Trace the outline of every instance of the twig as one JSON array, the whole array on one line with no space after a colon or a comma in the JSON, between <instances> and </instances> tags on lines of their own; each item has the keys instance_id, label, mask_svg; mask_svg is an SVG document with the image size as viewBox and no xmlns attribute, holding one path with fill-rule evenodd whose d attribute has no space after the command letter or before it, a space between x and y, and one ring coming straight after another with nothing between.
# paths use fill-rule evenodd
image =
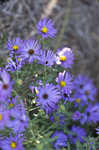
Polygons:
<instances>
[{"instance_id":1,"label":"twig","mask_svg":"<svg viewBox=\"0 0 99 150\"><path fill-rule=\"evenodd\" d=\"M55 50L59 47L60 44L64 33L68 24L70 13L71 12L72 0L68 0L68 8L66 10L66 15L65 15L63 24L62 28L60 32L60 34L57 39L56 43Z\"/></svg>"},{"instance_id":2,"label":"twig","mask_svg":"<svg viewBox=\"0 0 99 150\"><path fill-rule=\"evenodd\" d=\"M51 14L53 9L56 5L58 1L59 0L50 0L47 6L46 5L46 9L44 9L44 12L41 17L42 18L46 17L46 18Z\"/></svg>"}]
</instances>

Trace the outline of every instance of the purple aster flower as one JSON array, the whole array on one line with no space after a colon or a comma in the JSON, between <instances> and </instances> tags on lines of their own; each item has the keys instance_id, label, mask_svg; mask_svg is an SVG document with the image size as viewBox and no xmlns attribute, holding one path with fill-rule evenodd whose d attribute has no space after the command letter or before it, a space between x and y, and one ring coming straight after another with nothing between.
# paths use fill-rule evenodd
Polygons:
<instances>
[{"instance_id":1,"label":"purple aster flower","mask_svg":"<svg viewBox=\"0 0 99 150\"><path fill-rule=\"evenodd\" d=\"M45 110L46 114L49 114L53 112L51 111L55 111L57 109L57 105L56 105L59 101L61 97L60 98L60 93L58 89L57 89L55 85L51 84L45 84L47 85L43 85L43 86L39 88L39 93L38 91L37 97L38 97L36 101L37 101L38 104L37 105L41 107L41 108Z\"/></svg>"},{"instance_id":2,"label":"purple aster flower","mask_svg":"<svg viewBox=\"0 0 99 150\"><path fill-rule=\"evenodd\" d=\"M22 144L24 140L24 138L23 137L15 136L14 137L10 135L11 136L6 138L2 141L1 142L1 146L3 150L24 150L23 144Z\"/></svg>"},{"instance_id":3,"label":"purple aster flower","mask_svg":"<svg viewBox=\"0 0 99 150\"><path fill-rule=\"evenodd\" d=\"M18 102L22 101L17 99L19 98L16 96L15 97L9 98L7 101L7 106L9 109L10 110L19 109L19 105L22 105ZM17 107L17 108L16 109L16 107ZM13 112L12 113L13 115Z\"/></svg>"},{"instance_id":4,"label":"purple aster flower","mask_svg":"<svg viewBox=\"0 0 99 150\"><path fill-rule=\"evenodd\" d=\"M65 68L71 68L73 63L74 63L74 55L71 49L67 47L66 47L61 50L62 51L57 52L57 59L56 63L59 65L60 65Z\"/></svg>"},{"instance_id":5,"label":"purple aster flower","mask_svg":"<svg viewBox=\"0 0 99 150\"><path fill-rule=\"evenodd\" d=\"M55 138L56 137L57 138L55 142L53 142L53 146L57 149L55 150L61 150L62 147L66 147L67 145L66 141L67 143L67 136L61 131L55 131L51 137L51 138Z\"/></svg>"},{"instance_id":6,"label":"purple aster flower","mask_svg":"<svg viewBox=\"0 0 99 150\"><path fill-rule=\"evenodd\" d=\"M30 62L28 63L32 63L36 58L37 60L39 53L41 47L38 42L38 41L30 39L31 40L27 40L24 42L24 46L22 52L21 50L21 55L23 59L26 59Z\"/></svg>"},{"instance_id":7,"label":"purple aster flower","mask_svg":"<svg viewBox=\"0 0 99 150\"><path fill-rule=\"evenodd\" d=\"M0 101L4 101L5 99L6 98L10 96L12 89L13 80L12 82L10 79L10 75L4 70L0 72L0 79L1 77L0 84Z\"/></svg>"},{"instance_id":8,"label":"purple aster flower","mask_svg":"<svg viewBox=\"0 0 99 150\"><path fill-rule=\"evenodd\" d=\"M80 92L82 96L82 99L85 101L89 100L94 101L97 93L97 90L93 84L94 83L87 83Z\"/></svg>"},{"instance_id":9,"label":"purple aster flower","mask_svg":"<svg viewBox=\"0 0 99 150\"><path fill-rule=\"evenodd\" d=\"M21 40L18 36L17 38L12 40L8 40L7 44L6 48L7 46L7 48L10 52L10 56L13 56L13 54L20 54L20 52L23 48L23 40Z\"/></svg>"},{"instance_id":10,"label":"purple aster flower","mask_svg":"<svg viewBox=\"0 0 99 150\"><path fill-rule=\"evenodd\" d=\"M75 107L78 107L80 105L82 107L88 104L88 101L86 101L83 99L81 94L77 91L76 90L72 98L71 99L71 100L74 104ZM78 88L78 90L79 90L79 89Z\"/></svg>"},{"instance_id":11,"label":"purple aster flower","mask_svg":"<svg viewBox=\"0 0 99 150\"><path fill-rule=\"evenodd\" d=\"M81 90L87 83L91 81L88 77L80 74L75 78L74 82L75 86L75 89L78 89L76 90L80 89Z\"/></svg>"},{"instance_id":12,"label":"purple aster flower","mask_svg":"<svg viewBox=\"0 0 99 150\"><path fill-rule=\"evenodd\" d=\"M54 65L56 58L55 54L50 50L46 51L40 51L40 56L38 60L40 61L37 63L43 64L41 65L49 66L49 67L53 65Z\"/></svg>"},{"instance_id":13,"label":"purple aster flower","mask_svg":"<svg viewBox=\"0 0 99 150\"><path fill-rule=\"evenodd\" d=\"M64 96L66 97L67 94L67 98L69 95L70 94L72 93L73 85L72 81L72 77L68 72L64 71L63 74L61 71L59 74L57 78L56 79L57 84L58 83L57 87L60 89L63 94L61 95L65 94Z\"/></svg>"},{"instance_id":14,"label":"purple aster flower","mask_svg":"<svg viewBox=\"0 0 99 150\"><path fill-rule=\"evenodd\" d=\"M9 106L8 104L9 108L10 116L14 118L13 119L12 121L11 119L8 125L9 128L12 128L15 133L21 132L25 131L25 130L28 126L28 117L27 117L23 102L22 101L21 99L19 104L18 100L19 101L17 97L14 98L8 100L9 104Z\"/></svg>"},{"instance_id":15,"label":"purple aster flower","mask_svg":"<svg viewBox=\"0 0 99 150\"><path fill-rule=\"evenodd\" d=\"M8 63L5 67L6 71L10 71L13 72L17 70L20 70L23 66L25 63L23 58L19 57L15 57L15 61L11 60L13 59L11 58L8 59Z\"/></svg>"},{"instance_id":16,"label":"purple aster flower","mask_svg":"<svg viewBox=\"0 0 99 150\"><path fill-rule=\"evenodd\" d=\"M60 91L63 93L61 93L62 95L62 99L66 101L72 102L72 100L70 94L72 93L66 93L68 92L64 90Z\"/></svg>"},{"instance_id":17,"label":"purple aster flower","mask_svg":"<svg viewBox=\"0 0 99 150\"><path fill-rule=\"evenodd\" d=\"M47 38L48 37L53 38L56 34L56 29L54 28L54 24L52 20L51 19L47 20L46 18L41 20L40 20L37 25L38 34L40 34L43 38Z\"/></svg>"},{"instance_id":18,"label":"purple aster flower","mask_svg":"<svg viewBox=\"0 0 99 150\"><path fill-rule=\"evenodd\" d=\"M81 117L81 113L78 111L74 112L74 113L72 117L73 120L79 120Z\"/></svg>"},{"instance_id":19,"label":"purple aster flower","mask_svg":"<svg viewBox=\"0 0 99 150\"><path fill-rule=\"evenodd\" d=\"M4 106L2 105L0 105L0 130L3 129L4 129L5 125L7 127L10 117L9 119L9 111L4 109Z\"/></svg>"},{"instance_id":20,"label":"purple aster flower","mask_svg":"<svg viewBox=\"0 0 99 150\"><path fill-rule=\"evenodd\" d=\"M28 126L28 118L25 119L27 120L19 120L17 119L10 121L8 127L12 129L14 133L19 134L24 132Z\"/></svg>"},{"instance_id":21,"label":"purple aster flower","mask_svg":"<svg viewBox=\"0 0 99 150\"><path fill-rule=\"evenodd\" d=\"M94 106L91 104L89 104L87 108L86 108L81 120L81 123L84 124L86 122L90 123L94 122L92 123L97 123L99 120L99 103L97 104L94 105Z\"/></svg>"},{"instance_id":22,"label":"purple aster flower","mask_svg":"<svg viewBox=\"0 0 99 150\"><path fill-rule=\"evenodd\" d=\"M81 75L77 75L79 76L74 80L74 86L75 90L77 93L75 94L79 93L79 94L83 100L84 101L87 103L88 103L88 100L94 101L97 93L97 90L93 83L93 81L86 76Z\"/></svg>"},{"instance_id":23,"label":"purple aster flower","mask_svg":"<svg viewBox=\"0 0 99 150\"><path fill-rule=\"evenodd\" d=\"M72 133L75 135L69 135L70 142L74 144L79 140L82 144L84 141L84 137L86 137L86 133L84 129L78 126L73 125L72 128Z\"/></svg>"}]
</instances>

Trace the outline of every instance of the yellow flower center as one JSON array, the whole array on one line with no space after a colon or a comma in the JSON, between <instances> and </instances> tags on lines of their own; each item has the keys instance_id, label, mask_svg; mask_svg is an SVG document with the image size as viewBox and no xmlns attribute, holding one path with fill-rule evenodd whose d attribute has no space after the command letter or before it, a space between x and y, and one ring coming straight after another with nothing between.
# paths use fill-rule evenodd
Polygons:
<instances>
[{"instance_id":1,"label":"yellow flower center","mask_svg":"<svg viewBox=\"0 0 99 150\"><path fill-rule=\"evenodd\" d=\"M36 88L35 91L37 95L39 92Z\"/></svg>"},{"instance_id":2,"label":"yellow flower center","mask_svg":"<svg viewBox=\"0 0 99 150\"><path fill-rule=\"evenodd\" d=\"M17 146L15 142L11 142L10 146L12 147L10 148L14 148L13 149L17 147L15 146Z\"/></svg>"},{"instance_id":3,"label":"yellow flower center","mask_svg":"<svg viewBox=\"0 0 99 150\"><path fill-rule=\"evenodd\" d=\"M66 59L66 56L60 56L60 61L64 61L62 62L66 61L67 57Z\"/></svg>"},{"instance_id":4,"label":"yellow flower center","mask_svg":"<svg viewBox=\"0 0 99 150\"><path fill-rule=\"evenodd\" d=\"M14 45L13 48L14 51L16 51L20 48L16 45Z\"/></svg>"},{"instance_id":5,"label":"yellow flower center","mask_svg":"<svg viewBox=\"0 0 99 150\"><path fill-rule=\"evenodd\" d=\"M80 97L79 99L78 97L76 100L77 103L80 103L81 101Z\"/></svg>"},{"instance_id":6,"label":"yellow flower center","mask_svg":"<svg viewBox=\"0 0 99 150\"><path fill-rule=\"evenodd\" d=\"M9 89L8 88L8 85L7 84L3 84L2 88L5 90Z\"/></svg>"},{"instance_id":7,"label":"yellow flower center","mask_svg":"<svg viewBox=\"0 0 99 150\"><path fill-rule=\"evenodd\" d=\"M0 122L3 118L2 114L1 113L0 116Z\"/></svg>"},{"instance_id":8,"label":"yellow flower center","mask_svg":"<svg viewBox=\"0 0 99 150\"><path fill-rule=\"evenodd\" d=\"M18 62L22 61L21 60L21 58L17 58Z\"/></svg>"},{"instance_id":9,"label":"yellow flower center","mask_svg":"<svg viewBox=\"0 0 99 150\"><path fill-rule=\"evenodd\" d=\"M13 105L15 104L11 103L9 105L11 108L15 106Z\"/></svg>"},{"instance_id":10,"label":"yellow flower center","mask_svg":"<svg viewBox=\"0 0 99 150\"><path fill-rule=\"evenodd\" d=\"M45 33L49 32L48 31L47 27L43 27L41 31L41 32Z\"/></svg>"},{"instance_id":11,"label":"yellow flower center","mask_svg":"<svg viewBox=\"0 0 99 150\"><path fill-rule=\"evenodd\" d=\"M28 51L29 55L32 55L36 52L32 49L29 49Z\"/></svg>"},{"instance_id":12,"label":"yellow flower center","mask_svg":"<svg viewBox=\"0 0 99 150\"><path fill-rule=\"evenodd\" d=\"M61 87L65 87L66 86L66 82L65 81L61 81L60 84Z\"/></svg>"},{"instance_id":13,"label":"yellow flower center","mask_svg":"<svg viewBox=\"0 0 99 150\"><path fill-rule=\"evenodd\" d=\"M86 90L85 93L87 96L90 94L88 90Z\"/></svg>"}]
</instances>

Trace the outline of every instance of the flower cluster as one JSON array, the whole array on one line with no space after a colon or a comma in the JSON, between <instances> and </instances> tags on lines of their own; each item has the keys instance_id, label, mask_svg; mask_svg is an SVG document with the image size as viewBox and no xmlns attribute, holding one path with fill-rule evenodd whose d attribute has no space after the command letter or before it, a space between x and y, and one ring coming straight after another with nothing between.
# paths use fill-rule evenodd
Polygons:
<instances>
[{"instance_id":1,"label":"flower cluster","mask_svg":"<svg viewBox=\"0 0 99 150\"><path fill-rule=\"evenodd\" d=\"M5 131L7 129L11 130L10 136L0 139L0 148L1 146L2 150L6 150L6 149L10 150L14 149L19 150L24 150L22 143L24 140L24 136L21 137L21 134L23 134L28 126L28 117L27 117L23 101L18 98L17 96L13 97L12 95L13 89L13 83L14 83L11 79L10 75L4 69L0 71L0 132L1 130ZM14 136L11 135L14 134ZM1 134L0 136L1 138Z\"/></svg>"},{"instance_id":2,"label":"flower cluster","mask_svg":"<svg viewBox=\"0 0 99 150\"><path fill-rule=\"evenodd\" d=\"M54 132L50 135L50 139L56 139L50 143L55 150L60 150L67 147L69 142L74 150L77 149L75 145L78 141L81 145L82 144L87 141L85 140L89 135L89 126L93 127L99 120L99 104L94 102L97 94L97 90L92 80L88 77L80 74L75 78L69 71L74 63L74 54L71 48L66 47L59 49L54 53L52 49L47 48L44 44L50 38L54 38L57 32L55 28L52 20L43 19L38 22L37 27L37 32L40 36L40 40L36 40L33 38L27 40L23 40L18 37L14 39L8 40L6 46L9 52L7 63L3 69L0 69L0 130L4 130L9 129L9 135L0 139L0 148L3 150L9 149L8 150L16 149L14 150L24 150L25 148L22 143L24 142L24 134L27 128L29 128L28 122L30 121L30 124L33 124L32 120L34 116L29 115L27 118L26 110L24 105L27 104L27 107L35 107L39 108L36 115L40 113L40 118L42 110L44 114L50 122L55 127L50 130ZM16 91L15 82L11 78L11 76L16 76L17 73L17 79L19 72L21 82L21 76L24 81L23 84L23 89L19 89L21 94L25 93L24 86L25 88L25 81L24 76L23 68L27 67L27 64L33 68L28 68L27 73L34 71L32 79L32 83L28 83L28 80L26 85L28 85L30 90L28 90L29 93L31 89L33 101L27 100L24 95L25 102L20 99ZM38 70L34 72L35 64ZM38 138L34 134L31 130L33 137ZM99 129L96 129L98 134L99 134ZM39 122L37 126L38 128L40 123ZM28 136L26 138L27 140Z\"/></svg>"}]
</instances>

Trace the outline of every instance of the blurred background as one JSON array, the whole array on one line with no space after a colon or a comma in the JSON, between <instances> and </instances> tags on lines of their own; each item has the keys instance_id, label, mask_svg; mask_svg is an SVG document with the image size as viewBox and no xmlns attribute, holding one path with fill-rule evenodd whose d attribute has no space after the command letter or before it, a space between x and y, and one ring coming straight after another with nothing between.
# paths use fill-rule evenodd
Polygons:
<instances>
[{"instance_id":1,"label":"blurred background","mask_svg":"<svg viewBox=\"0 0 99 150\"><path fill-rule=\"evenodd\" d=\"M57 28L58 32L55 40L51 40L53 41L51 47L55 50L58 48L63 48L61 47L67 46L72 48L75 54L76 58L76 62L73 68L73 71L75 74L82 73L89 76L93 78L97 88L99 89L99 1L97 0L0 0L0 39L5 36L6 39L15 37L19 36L23 38L23 39L27 39L37 35L36 26L37 22L42 18L46 17L48 18L52 18L55 23L55 27ZM6 53L5 44L4 46L2 42L0 42L0 64L2 60L6 58Z\"/></svg>"}]
</instances>

